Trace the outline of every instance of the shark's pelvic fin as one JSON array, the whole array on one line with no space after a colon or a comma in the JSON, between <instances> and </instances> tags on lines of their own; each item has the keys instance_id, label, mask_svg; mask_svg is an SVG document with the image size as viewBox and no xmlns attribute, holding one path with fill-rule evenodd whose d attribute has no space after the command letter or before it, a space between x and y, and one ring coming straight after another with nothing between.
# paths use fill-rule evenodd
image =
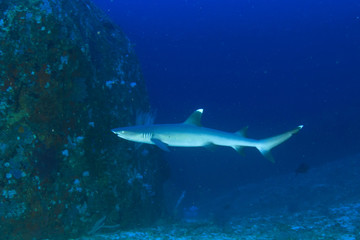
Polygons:
<instances>
[{"instance_id":1,"label":"shark's pelvic fin","mask_svg":"<svg viewBox=\"0 0 360 240\"><path fill-rule=\"evenodd\" d=\"M152 138L151 141L157 146L161 149L165 151L170 152L170 151L167 144L156 138Z\"/></svg>"},{"instance_id":2,"label":"shark's pelvic fin","mask_svg":"<svg viewBox=\"0 0 360 240\"><path fill-rule=\"evenodd\" d=\"M264 156L269 160L274 163L275 161L270 152L271 149L277 146L282 143L288 139L294 134L298 132L299 130L303 128L303 125L299 125L298 127L292 130L282 134L276 136L261 140L259 140L259 145L255 147L262 153L263 157Z\"/></svg>"},{"instance_id":3,"label":"shark's pelvic fin","mask_svg":"<svg viewBox=\"0 0 360 240\"><path fill-rule=\"evenodd\" d=\"M187 120L183 123L185 124L189 124L194 125L200 127L202 126L201 122L201 118L203 111L203 109L199 109L195 111L186 119Z\"/></svg>"}]
</instances>

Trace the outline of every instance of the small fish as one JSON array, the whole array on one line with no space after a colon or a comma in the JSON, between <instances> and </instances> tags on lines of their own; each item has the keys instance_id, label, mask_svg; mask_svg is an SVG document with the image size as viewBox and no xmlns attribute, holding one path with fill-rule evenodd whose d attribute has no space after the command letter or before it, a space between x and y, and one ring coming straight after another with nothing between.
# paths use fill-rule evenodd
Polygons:
<instances>
[{"instance_id":1,"label":"small fish","mask_svg":"<svg viewBox=\"0 0 360 240\"><path fill-rule=\"evenodd\" d=\"M304 163L301 163L296 169L295 171L296 175L300 174L307 173L310 168L308 164Z\"/></svg>"}]
</instances>

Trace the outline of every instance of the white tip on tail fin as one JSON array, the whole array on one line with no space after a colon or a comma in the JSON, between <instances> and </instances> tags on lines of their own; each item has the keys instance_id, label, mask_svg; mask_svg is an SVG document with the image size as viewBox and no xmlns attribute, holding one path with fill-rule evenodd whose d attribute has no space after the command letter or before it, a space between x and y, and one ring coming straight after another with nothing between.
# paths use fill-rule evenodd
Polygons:
<instances>
[{"instance_id":1,"label":"white tip on tail fin","mask_svg":"<svg viewBox=\"0 0 360 240\"><path fill-rule=\"evenodd\" d=\"M303 128L303 125L299 125L298 127L292 130L276 136L260 140L259 141L259 145L255 147L267 158L267 159L274 163L275 162L270 152L271 149L277 146L282 143L288 139L294 134L298 132L299 130Z\"/></svg>"}]
</instances>

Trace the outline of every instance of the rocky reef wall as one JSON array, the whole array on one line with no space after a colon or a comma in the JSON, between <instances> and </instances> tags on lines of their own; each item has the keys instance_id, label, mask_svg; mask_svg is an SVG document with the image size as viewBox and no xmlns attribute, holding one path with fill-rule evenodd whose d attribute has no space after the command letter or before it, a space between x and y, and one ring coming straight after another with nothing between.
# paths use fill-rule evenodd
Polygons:
<instances>
[{"instance_id":1,"label":"rocky reef wall","mask_svg":"<svg viewBox=\"0 0 360 240\"><path fill-rule=\"evenodd\" d=\"M134 124L136 111L147 111L149 107L145 85L138 62L131 44L122 31L88 0L1 0L0 5L0 205L0 233L8 239L64 239L81 235L87 233L92 234L109 226L123 228L150 223L162 213L161 186L167 174L166 166L154 148L146 146L136 149L133 144L118 139L109 129Z\"/></svg>"}]
</instances>

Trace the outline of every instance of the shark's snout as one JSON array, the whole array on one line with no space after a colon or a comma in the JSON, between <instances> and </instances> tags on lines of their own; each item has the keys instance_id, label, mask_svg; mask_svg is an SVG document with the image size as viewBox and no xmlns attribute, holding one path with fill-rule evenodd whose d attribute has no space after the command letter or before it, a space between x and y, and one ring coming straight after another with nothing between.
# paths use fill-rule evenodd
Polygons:
<instances>
[{"instance_id":1,"label":"shark's snout","mask_svg":"<svg viewBox=\"0 0 360 240\"><path fill-rule=\"evenodd\" d=\"M126 135L126 131L121 128L117 128L110 130L119 137L124 137L122 136Z\"/></svg>"},{"instance_id":2,"label":"shark's snout","mask_svg":"<svg viewBox=\"0 0 360 240\"><path fill-rule=\"evenodd\" d=\"M116 133L123 132L125 132L120 128L114 128L116 129L112 129L111 131L116 134Z\"/></svg>"}]
</instances>

